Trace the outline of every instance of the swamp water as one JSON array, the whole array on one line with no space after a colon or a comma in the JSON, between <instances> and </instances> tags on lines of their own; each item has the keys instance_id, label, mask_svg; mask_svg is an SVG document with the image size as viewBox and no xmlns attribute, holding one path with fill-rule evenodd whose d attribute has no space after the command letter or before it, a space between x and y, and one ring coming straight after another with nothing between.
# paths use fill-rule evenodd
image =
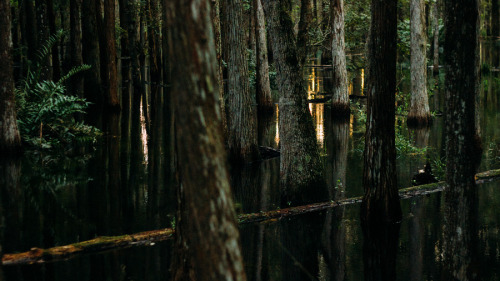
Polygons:
<instances>
[{"instance_id":1,"label":"swamp water","mask_svg":"<svg viewBox=\"0 0 500 281\"><path fill-rule=\"evenodd\" d=\"M166 109L160 105L154 113L147 106L129 115L122 113L121 117L104 118L100 123L104 133L99 143L85 153L71 153L78 156L55 156L42 153L30 153L20 160L9 163L4 175L9 177L10 185L1 187L4 224L3 250L7 253L22 252L34 247L45 248L73 243L107 235L117 235L170 227L174 224L175 191L171 184L172 178L168 126L163 122L147 122L149 116L156 120L165 120ZM368 280L377 279L365 265L374 262L376 258L363 251L364 238L359 219L359 203L343 207L259 224L242 225L240 229L243 252L248 280ZM168 280L173 240L150 245L80 256L69 260L43 264L3 267L5 280ZM443 241L443 202L441 192L431 195L402 200L403 220L394 235L395 253L381 262L396 280L441 280ZM330 122L330 107L322 103L310 103L325 170L327 192L311 187L308 193L328 194L327 201L362 195L362 154L364 130L362 108L363 102L362 98L356 100L351 118L346 124ZM500 181L478 185L476 240L475 255L471 264L482 280L500 280L500 211ZM403 116L398 116L398 185L402 188L411 186L412 178L429 158L435 173L439 172L443 150L443 118L438 116L430 129L411 131L406 128ZM232 172L232 186L238 212L247 213L276 209L280 204L279 178L279 157ZM480 172L500 167L500 77L497 71L482 76L480 103L481 128L484 150ZM259 141L261 145L276 148L279 142L276 115L259 119ZM324 67L309 68L307 75L309 94L318 98L328 83L328 74ZM430 101L432 111L444 111L442 76L438 81L438 86L433 86L435 81L430 76L429 84L433 94ZM362 95L362 72L352 79L351 91L355 95ZM401 92L409 92L407 82L400 85ZM160 99L155 104L167 104Z\"/></svg>"}]
</instances>

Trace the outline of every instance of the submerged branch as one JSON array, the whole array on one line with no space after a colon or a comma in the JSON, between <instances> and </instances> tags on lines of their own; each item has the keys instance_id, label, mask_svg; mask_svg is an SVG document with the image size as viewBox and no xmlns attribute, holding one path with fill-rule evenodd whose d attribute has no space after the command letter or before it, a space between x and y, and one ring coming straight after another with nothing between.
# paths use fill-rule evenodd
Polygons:
<instances>
[{"instance_id":1,"label":"submerged branch","mask_svg":"<svg viewBox=\"0 0 500 281\"><path fill-rule=\"evenodd\" d=\"M11 254L5 254L2 258L3 265L15 265L41 263L66 259L82 254L95 253L104 251L124 248L133 246L148 245L152 245L152 243L167 240L173 238L174 229L166 228L167 229L156 230L127 235L117 236L105 236L82 242L46 249L34 248L27 252ZM240 224L259 222L273 222L286 217L308 213L362 202L362 197L355 197L336 201L317 203L307 205L250 214L242 214L237 217ZM446 186L445 181L412 187L399 190L400 198L405 199L438 192L442 191ZM500 169L498 170L492 170L476 174L476 183L479 184L492 181L500 178Z\"/></svg>"}]
</instances>

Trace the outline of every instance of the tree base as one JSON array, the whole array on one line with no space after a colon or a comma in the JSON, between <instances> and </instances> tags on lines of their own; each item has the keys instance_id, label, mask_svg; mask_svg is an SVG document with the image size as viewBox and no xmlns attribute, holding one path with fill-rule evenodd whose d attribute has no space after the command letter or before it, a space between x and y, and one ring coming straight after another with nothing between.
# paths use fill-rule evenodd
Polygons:
<instances>
[{"instance_id":1,"label":"tree base","mask_svg":"<svg viewBox=\"0 0 500 281\"><path fill-rule=\"evenodd\" d=\"M413 128L418 128L429 127L432 125L433 119L432 121L432 117L429 113L429 115L421 116L412 115L408 115L407 119L407 123L408 127Z\"/></svg>"},{"instance_id":2,"label":"tree base","mask_svg":"<svg viewBox=\"0 0 500 281\"><path fill-rule=\"evenodd\" d=\"M331 113L332 119L339 120L348 120L350 117L350 108L349 103L342 103L334 102L331 107L332 107Z\"/></svg>"}]
</instances>

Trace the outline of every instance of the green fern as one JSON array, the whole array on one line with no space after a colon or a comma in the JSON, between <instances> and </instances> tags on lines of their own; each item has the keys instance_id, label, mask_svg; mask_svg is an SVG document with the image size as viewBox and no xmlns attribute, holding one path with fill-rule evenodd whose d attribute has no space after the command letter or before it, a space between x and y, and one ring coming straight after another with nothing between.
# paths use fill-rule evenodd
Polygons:
<instances>
[{"instance_id":1,"label":"green fern","mask_svg":"<svg viewBox=\"0 0 500 281\"><path fill-rule=\"evenodd\" d=\"M90 69L90 65L82 65L74 67L57 82L46 80L40 81L41 73L43 68L41 64L37 62L33 68L29 68L26 77L16 90L16 104L18 112L18 123L24 141L29 144L35 145L41 148L51 148L60 146L93 142L100 133L99 130L94 127L86 125L82 122L78 122L75 118L76 114L84 114L90 103L82 98L66 94L65 82L77 73ZM38 53L38 60L42 61L47 58L53 45L62 38L65 32L59 31L50 37Z\"/></svg>"}]
</instances>

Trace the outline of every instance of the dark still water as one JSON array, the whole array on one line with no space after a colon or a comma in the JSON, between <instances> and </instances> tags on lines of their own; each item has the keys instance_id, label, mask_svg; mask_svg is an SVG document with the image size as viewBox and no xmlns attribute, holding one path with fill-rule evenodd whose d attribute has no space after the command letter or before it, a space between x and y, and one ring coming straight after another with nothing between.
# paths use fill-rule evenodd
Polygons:
<instances>
[{"instance_id":1,"label":"dark still water","mask_svg":"<svg viewBox=\"0 0 500 281\"><path fill-rule=\"evenodd\" d=\"M136 109L126 107L120 116L106 116L94 121L105 133L99 142L88 148L57 155L40 152L27 152L23 159L2 163L0 173L6 184L1 186L2 214L4 221L2 249L7 253L27 251L34 247L47 248L91 239L98 236L127 234L173 226L176 204L173 168L171 128L168 116L168 104L160 92L152 91L142 99L149 102ZM446 226L443 195L439 193L402 201L403 221L393 229L388 229L386 245L374 245L385 251L385 256L362 250L373 246L365 238L359 217L359 204L260 224L249 224L240 226L243 252L248 280L377 280L377 272L370 265L382 267L396 280L441 280L444 264L442 259L447 239L442 229ZM364 75L362 69L350 74L350 92L354 95L351 119L345 123L333 123L329 106L321 102L328 87L328 71L323 67L309 69L306 74L309 96L317 101L310 105L325 171L327 187L310 187L309 194L328 194L322 201L336 200L362 195L362 154L364 129L363 94ZM37 265L7 266L2 269L7 280L168 280L172 249L172 240L151 245L81 256L65 261ZM478 185L478 198L469 206L476 210L473 224L460 230L473 237L467 247L473 249L465 262L483 280L500 280L500 211L499 181ZM443 119L437 116L431 129L407 130L404 116L397 116L398 183L401 188L411 186L413 176L429 160L436 175L442 176L443 134ZM271 210L280 207L279 172L279 157L232 171L231 177L237 211L243 213ZM482 76L480 105L481 129L484 151L480 171L500 168L500 77L497 71ZM259 141L262 146L279 147L278 111L272 116L259 116ZM443 76L435 78L429 77L431 110L438 114L445 110L443 98ZM409 93L409 83L404 79L399 88L401 93ZM404 108L404 94L397 103Z\"/></svg>"}]
</instances>

